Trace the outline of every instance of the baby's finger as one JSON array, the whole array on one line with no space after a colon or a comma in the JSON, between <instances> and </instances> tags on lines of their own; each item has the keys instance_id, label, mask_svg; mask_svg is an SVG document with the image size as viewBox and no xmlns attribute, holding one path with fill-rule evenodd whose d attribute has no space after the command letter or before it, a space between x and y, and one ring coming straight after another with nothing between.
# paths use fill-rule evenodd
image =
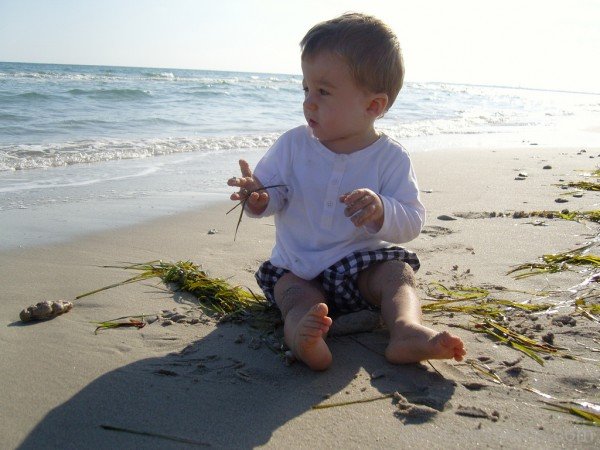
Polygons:
<instances>
[{"instance_id":1,"label":"baby's finger","mask_svg":"<svg viewBox=\"0 0 600 450\"><path fill-rule=\"evenodd\" d=\"M357 189L340 196L340 201L341 201L347 204L351 204L356 202L359 199L366 195L369 192L365 189Z\"/></svg>"},{"instance_id":2,"label":"baby's finger","mask_svg":"<svg viewBox=\"0 0 600 450\"><path fill-rule=\"evenodd\" d=\"M240 158L239 163L240 169L243 177L252 177L252 171L247 161Z\"/></svg>"},{"instance_id":3,"label":"baby's finger","mask_svg":"<svg viewBox=\"0 0 600 450\"><path fill-rule=\"evenodd\" d=\"M352 216L362 209L368 206L372 202L372 198L365 194L364 196L357 198L351 203L345 203L348 205L345 209L345 215L348 217Z\"/></svg>"},{"instance_id":4,"label":"baby's finger","mask_svg":"<svg viewBox=\"0 0 600 450\"><path fill-rule=\"evenodd\" d=\"M368 222L373 218L376 211L376 207L374 204L370 204L351 217L351 220L356 227L362 226Z\"/></svg>"}]
</instances>

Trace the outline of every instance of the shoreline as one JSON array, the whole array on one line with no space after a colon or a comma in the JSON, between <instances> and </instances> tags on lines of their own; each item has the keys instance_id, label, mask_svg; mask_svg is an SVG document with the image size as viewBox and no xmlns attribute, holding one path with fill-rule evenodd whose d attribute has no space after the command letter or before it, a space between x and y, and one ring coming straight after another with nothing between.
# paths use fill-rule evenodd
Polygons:
<instances>
[{"instance_id":1,"label":"shoreline","mask_svg":"<svg viewBox=\"0 0 600 450\"><path fill-rule=\"evenodd\" d=\"M581 399L600 404L598 364L552 356L543 366L513 349L457 326L467 324L473 319L461 313L424 313L425 323L439 330L450 328L466 342L468 357L491 368L502 381L500 385L478 375L469 364L450 362L392 366L380 354L386 343L385 329L328 339L335 358L331 369L320 375L297 363L287 368L250 326L229 323L217 326L211 319L191 326L177 323L163 327L160 320L141 329L106 330L94 335L94 322L130 315L193 307L188 296L169 291L153 280L112 289L76 301L72 311L55 319L30 325L18 323L19 310L38 301L67 299L132 276L125 270L101 267L127 262L194 260L212 275L255 290L254 271L270 253L274 238L273 219L242 219L236 242L232 239L238 216L224 214L234 203L220 200L210 206L114 230L103 231L59 243L0 251L0 280L3 286L0 338L6 353L0 366L2 404L6 405L1 430L8 448L94 446L163 448L176 443L154 436L142 436L103 429L104 425L185 438L217 447L248 447L289 448L302 441L308 447L338 446L390 448L397 445L454 448L472 446L474 442L491 447L592 448L600 442L599 428L575 424L577 417L543 409L542 397L524 388L531 387L556 398ZM528 303L549 302L558 305L555 312L515 315L510 323L537 340L552 332L555 344L582 358L597 359L598 324L574 313L572 293L567 290L583 281L590 273L563 272L517 280L506 273L516 265L537 260L541 255L569 250L598 238L599 224L532 217L489 217L490 212L599 209L599 195L585 190L582 197L563 196L559 180L583 180L582 172L597 169L600 148L549 149L540 145L516 150L483 149L411 153L428 216L422 235L405 246L418 253L423 264L417 275L423 300L436 283L485 287L500 297ZM403 409L389 398L313 411L313 405L371 399L397 391L413 406ZM553 323L557 316L573 317L576 325ZM538 297L542 291L554 291L550 297Z\"/></svg>"},{"instance_id":2,"label":"shoreline","mask_svg":"<svg viewBox=\"0 0 600 450\"><path fill-rule=\"evenodd\" d=\"M96 233L141 225L170 216L202 210L221 202L227 203L231 189L224 180L238 171L237 160L241 158L248 160L253 167L268 148L254 148L214 154L205 154L201 152L179 153L138 160L109 161L96 164L86 164L46 169L33 169L5 175L5 199L0 204L3 238L0 242L0 251L15 248L27 248L50 243L64 243ZM488 146L482 143L501 137L492 135L453 136L455 146L438 148L432 137L409 139L406 147L412 160L437 161L436 154L449 161L455 152L460 159L460 153L469 152L476 158L488 151L512 154L515 159L539 148L546 152L562 152L564 148L579 151L584 148L590 149L590 157L594 153L589 146L546 146L544 142L554 142L548 135L534 140L535 132L528 141L522 133L520 145L516 145L515 136L503 136L504 141ZM23 178L20 182L28 186L22 191L12 191L11 177ZM588 130L591 135L600 137L598 130ZM425 189L421 177L417 173L421 188Z\"/></svg>"}]
</instances>

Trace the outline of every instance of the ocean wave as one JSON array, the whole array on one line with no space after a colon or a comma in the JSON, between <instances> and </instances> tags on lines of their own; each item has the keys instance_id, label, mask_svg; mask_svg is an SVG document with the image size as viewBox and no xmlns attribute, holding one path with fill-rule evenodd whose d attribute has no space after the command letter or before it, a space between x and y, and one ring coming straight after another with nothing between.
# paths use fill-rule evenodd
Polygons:
<instances>
[{"instance_id":1,"label":"ocean wave","mask_svg":"<svg viewBox=\"0 0 600 450\"><path fill-rule=\"evenodd\" d=\"M0 123L7 122L11 122L15 123L26 122L30 120L32 118L25 116L0 112Z\"/></svg>"},{"instance_id":2,"label":"ocean wave","mask_svg":"<svg viewBox=\"0 0 600 450\"><path fill-rule=\"evenodd\" d=\"M146 158L176 153L195 152L215 153L244 148L266 148L272 145L278 137L279 133L271 133L263 135L245 136L186 138L156 139L124 140L86 140L64 143L31 145L27 144L13 145L0 145L0 171L8 171L58 167L77 164L96 163L114 160Z\"/></svg>"},{"instance_id":3,"label":"ocean wave","mask_svg":"<svg viewBox=\"0 0 600 450\"><path fill-rule=\"evenodd\" d=\"M146 98L152 97L151 93L148 90L134 89L80 89L69 89L66 93L77 96L80 95L95 98L105 98L121 100L128 100Z\"/></svg>"},{"instance_id":4,"label":"ocean wave","mask_svg":"<svg viewBox=\"0 0 600 450\"><path fill-rule=\"evenodd\" d=\"M175 80L175 75L171 72L143 72L142 75L146 77L151 79L168 80Z\"/></svg>"},{"instance_id":5,"label":"ocean wave","mask_svg":"<svg viewBox=\"0 0 600 450\"><path fill-rule=\"evenodd\" d=\"M56 96L33 91L29 91L31 92L27 92L6 96L15 100L35 101L42 100L48 100L53 98Z\"/></svg>"}]
</instances>

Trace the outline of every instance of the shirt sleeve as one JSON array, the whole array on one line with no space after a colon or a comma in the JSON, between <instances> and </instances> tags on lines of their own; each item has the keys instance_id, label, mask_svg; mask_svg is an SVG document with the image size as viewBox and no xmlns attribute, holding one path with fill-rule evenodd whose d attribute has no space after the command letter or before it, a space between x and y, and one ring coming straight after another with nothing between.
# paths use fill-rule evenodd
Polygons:
<instances>
[{"instance_id":1,"label":"shirt sleeve","mask_svg":"<svg viewBox=\"0 0 600 450\"><path fill-rule=\"evenodd\" d=\"M287 133L279 138L265 154L258 163L254 171L254 175L261 183L266 188L269 195L269 202L264 212L257 215L245 208L245 215L253 218L264 217L272 215L283 208L287 200L287 189L285 186L286 160L289 159L287 139ZM268 186L284 185L277 187L270 187Z\"/></svg>"},{"instance_id":2,"label":"shirt sleeve","mask_svg":"<svg viewBox=\"0 0 600 450\"><path fill-rule=\"evenodd\" d=\"M382 201L384 210L384 221L382 227L377 231L370 225L365 226L367 231L384 241L394 243L404 243L415 239L420 233L425 221L425 206L420 202L418 183L408 155L402 151L393 163L386 162L382 168L382 188L378 194Z\"/></svg>"}]
</instances>

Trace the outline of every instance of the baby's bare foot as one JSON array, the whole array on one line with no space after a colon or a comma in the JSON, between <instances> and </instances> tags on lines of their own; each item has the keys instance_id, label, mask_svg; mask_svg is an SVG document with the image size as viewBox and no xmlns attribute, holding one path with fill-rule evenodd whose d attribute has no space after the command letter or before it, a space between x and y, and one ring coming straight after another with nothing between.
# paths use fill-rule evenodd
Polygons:
<instances>
[{"instance_id":1,"label":"baby's bare foot","mask_svg":"<svg viewBox=\"0 0 600 450\"><path fill-rule=\"evenodd\" d=\"M313 370L324 370L328 368L332 361L332 355L327 345L323 339L333 321L327 316L328 310L327 304L319 303L310 309L299 322L295 331L293 340L292 351L296 357L305 363Z\"/></svg>"},{"instance_id":2,"label":"baby's bare foot","mask_svg":"<svg viewBox=\"0 0 600 450\"><path fill-rule=\"evenodd\" d=\"M389 362L396 364L409 363L417 362L429 359L454 359L457 361L461 361L466 353L463 342L459 337L452 335L446 331L438 332L419 324L407 324L394 331L385 352L385 355Z\"/></svg>"}]
</instances>

